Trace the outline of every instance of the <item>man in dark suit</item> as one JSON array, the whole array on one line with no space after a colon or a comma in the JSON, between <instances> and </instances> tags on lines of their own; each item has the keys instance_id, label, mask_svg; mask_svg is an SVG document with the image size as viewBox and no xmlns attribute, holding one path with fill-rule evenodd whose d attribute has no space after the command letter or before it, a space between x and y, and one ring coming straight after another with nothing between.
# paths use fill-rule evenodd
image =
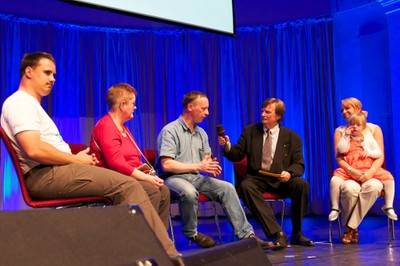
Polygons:
<instances>
[{"instance_id":1,"label":"man in dark suit","mask_svg":"<svg viewBox=\"0 0 400 266\"><path fill-rule=\"evenodd\" d=\"M241 190L243 194L243 199L253 216L261 226L267 237L276 238L275 249L281 249L288 246L288 238L276 220L272 209L263 199L263 192L270 192L277 193L284 198L291 198L292 210L292 223L293 227L290 241L291 245L313 246L313 242L302 233L302 220L308 208L309 183L300 176L304 173L304 161L302 151L302 139L291 130L278 124L283 120L285 109L283 101L271 97L262 103L261 123L253 124L245 127L236 145L232 146L228 136L219 137L219 144L224 146L223 155L231 161L239 161L247 156L247 174L241 185ZM260 174L259 170L269 173L269 175Z\"/></svg>"}]
</instances>

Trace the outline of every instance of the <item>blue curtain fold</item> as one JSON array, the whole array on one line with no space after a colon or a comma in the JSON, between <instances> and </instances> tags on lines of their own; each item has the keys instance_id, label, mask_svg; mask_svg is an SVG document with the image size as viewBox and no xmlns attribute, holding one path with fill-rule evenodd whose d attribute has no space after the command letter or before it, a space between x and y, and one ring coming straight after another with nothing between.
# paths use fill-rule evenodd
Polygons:
<instances>
[{"instance_id":1,"label":"blue curtain fold","mask_svg":"<svg viewBox=\"0 0 400 266\"><path fill-rule=\"evenodd\" d=\"M286 103L286 112L283 124L298 133L303 139L306 168L304 177L311 184L310 211L315 214L326 213L329 209L329 178L334 168L332 136L337 123L334 119L338 105L334 96L332 22L331 18L308 19L275 25L238 28L236 38L192 30L134 30L80 26L26 19L0 14L0 69L1 103L19 87L19 63L24 53L41 50L53 54L57 62L56 82L52 94L44 100L43 105L58 126L66 142L89 143L90 132L97 120L107 112L105 96L108 88L115 83L124 82L132 84L138 91L138 107L133 120L127 123L142 148L155 148L156 138L163 126L177 118L182 110L181 102L184 94L191 90L204 91L210 98L210 115L201 125L209 134L212 149L224 168L222 178L233 183L233 164L222 158L217 141L216 124L223 124L233 143L237 141L244 126L260 121L261 102L270 96L280 98ZM12 175L2 150L2 169L3 210L24 208L14 202L19 199L11 189L8 179Z\"/></svg>"}]
</instances>

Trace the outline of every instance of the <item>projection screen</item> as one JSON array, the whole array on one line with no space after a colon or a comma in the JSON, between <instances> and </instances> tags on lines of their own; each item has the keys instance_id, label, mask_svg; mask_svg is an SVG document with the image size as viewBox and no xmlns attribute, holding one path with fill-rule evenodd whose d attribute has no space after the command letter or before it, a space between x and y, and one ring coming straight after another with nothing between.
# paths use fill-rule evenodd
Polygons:
<instances>
[{"instance_id":1,"label":"projection screen","mask_svg":"<svg viewBox=\"0 0 400 266\"><path fill-rule=\"evenodd\" d=\"M233 0L67 0L67 2L73 2L121 12L134 14L166 21L218 32L231 35L235 35L235 27L233 5Z\"/></svg>"}]
</instances>

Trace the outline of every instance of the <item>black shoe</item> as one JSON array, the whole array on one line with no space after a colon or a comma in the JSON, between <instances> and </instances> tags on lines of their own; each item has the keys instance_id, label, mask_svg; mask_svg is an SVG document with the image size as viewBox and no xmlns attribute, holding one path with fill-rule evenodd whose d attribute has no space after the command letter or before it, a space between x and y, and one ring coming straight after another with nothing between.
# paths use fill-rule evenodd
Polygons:
<instances>
[{"instance_id":1,"label":"black shoe","mask_svg":"<svg viewBox=\"0 0 400 266\"><path fill-rule=\"evenodd\" d=\"M310 246L314 246L314 242L313 241L309 239L301 233L296 233L298 234L292 234L290 240L290 244L293 245Z\"/></svg>"},{"instance_id":2,"label":"black shoe","mask_svg":"<svg viewBox=\"0 0 400 266\"><path fill-rule=\"evenodd\" d=\"M265 250L270 249L271 249L275 246L273 242L271 242L265 241L259 238L254 234L251 234L247 237L253 239L255 239L256 240L258 245Z\"/></svg>"},{"instance_id":3,"label":"black shoe","mask_svg":"<svg viewBox=\"0 0 400 266\"><path fill-rule=\"evenodd\" d=\"M188 237L191 241L204 248L210 248L215 246L216 245L216 241L212 238L206 235L199 232L194 236L192 237Z\"/></svg>"},{"instance_id":4,"label":"black shoe","mask_svg":"<svg viewBox=\"0 0 400 266\"><path fill-rule=\"evenodd\" d=\"M276 242L275 241L273 250L279 250L287 247L288 245L288 239L285 233L281 231L277 233Z\"/></svg>"}]
</instances>

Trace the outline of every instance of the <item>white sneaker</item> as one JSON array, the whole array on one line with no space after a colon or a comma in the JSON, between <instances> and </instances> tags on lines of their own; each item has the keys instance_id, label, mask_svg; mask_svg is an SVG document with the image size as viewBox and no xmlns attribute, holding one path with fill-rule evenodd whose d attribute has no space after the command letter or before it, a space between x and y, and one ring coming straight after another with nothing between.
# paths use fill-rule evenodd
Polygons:
<instances>
[{"instance_id":1,"label":"white sneaker","mask_svg":"<svg viewBox=\"0 0 400 266\"><path fill-rule=\"evenodd\" d=\"M336 209L332 209L330 213L329 212L328 220L331 221L335 221L338 217L341 211L342 210Z\"/></svg>"},{"instance_id":2,"label":"white sneaker","mask_svg":"<svg viewBox=\"0 0 400 266\"><path fill-rule=\"evenodd\" d=\"M383 206L382 209L390 219L397 221L398 219L398 217L393 208L394 207L385 208L385 206Z\"/></svg>"}]
</instances>

